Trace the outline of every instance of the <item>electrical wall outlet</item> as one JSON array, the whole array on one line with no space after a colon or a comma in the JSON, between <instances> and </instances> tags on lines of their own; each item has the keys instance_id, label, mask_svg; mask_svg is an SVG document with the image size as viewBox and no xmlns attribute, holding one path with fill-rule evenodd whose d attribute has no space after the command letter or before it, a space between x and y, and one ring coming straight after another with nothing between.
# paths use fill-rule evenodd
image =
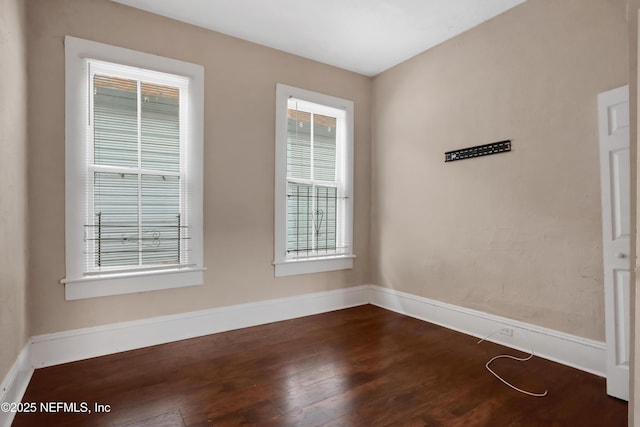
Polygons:
<instances>
[{"instance_id":1,"label":"electrical wall outlet","mask_svg":"<svg viewBox=\"0 0 640 427\"><path fill-rule=\"evenodd\" d=\"M513 335L513 329L511 328L503 328L498 332L502 335L512 337Z\"/></svg>"}]
</instances>

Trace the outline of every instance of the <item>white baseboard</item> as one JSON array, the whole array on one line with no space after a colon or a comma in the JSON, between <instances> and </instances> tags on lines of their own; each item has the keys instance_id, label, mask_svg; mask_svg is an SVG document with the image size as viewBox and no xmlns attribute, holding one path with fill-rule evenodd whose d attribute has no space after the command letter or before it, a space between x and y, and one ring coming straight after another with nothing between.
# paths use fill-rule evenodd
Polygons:
<instances>
[{"instance_id":1,"label":"white baseboard","mask_svg":"<svg viewBox=\"0 0 640 427\"><path fill-rule=\"evenodd\" d=\"M6 402L9 403L17 403L21 401L32 375L34 370L31 364L29 355L31 346L29 341L27 342L8 372L4 379L0 385L0 403ZM0 410L0 426L5 427L10 427L16 412L7 412Z\"/></svg>"},{"instance_id":2,"label":"white baseboard","mask_svg":"<svg viewBox=\"0 0 640 427\"><path fill-rule=\"evenodd\" d=\"M341 309L369 303L476 337L482 338L501 328L508 327L517 332L513 336L493 335L490 341L527 352L532 346L536 355L601 376L605 375L605 348L604 343L509 319L373 285L364 285L356 287L224 307L194 312L43 335L31 337L31 354L32 367L39 368L190 338Z\"/></svg>"},{"instance_id":3,"label":"white baseboard","mask_svg":"<svg viewBox=\"0 0 640 427\"><path fill-rule=\"evenodd\" d=\"M449 304L378 286L369 286L369 302L374 305L480 338L486 337L492 333L503 328L510 328L517 332L510 337L500 334L493 335L489 340L508 347L528 352L533 348L535 355L600 376L605 378L605 343L584 338L494 315Z\"/></svg>"},{"instance_id":4,"label":"white baseboard","mask_svg":"<svg viewBox=\"0 0 640 427\"><path fill-rule=\"evenodd\" d=\"M522 333L526 340L517 332L513 336L493 335L490 340L509 347L526 351L532 346L536 355L601 376L605 373L605 348L604 343L583 338L498 316L448 304L374 285L364 285L355 287L205 310L200 311L35 336L31 338L4 380L0 389L2 401L20 401L35 367L40 368L205 335L347 308L370 303L377 306L477 337L485 337L495 331L507 327ZM0 414L0 427L8 425L13 417L9 414Z\"/></svg>"},{"instance_id":5,"label":"white baseboard","mask_svg":"<svg viewBox=\"0 0 640 427\"><path fill-rule=\"evenodd\" d=\"M153 318L35 336L31 338L31 362L33 367L40 368L135 349L247 327L347 308L368 303L368 286L354 287L303 295L211 309L174 315Z\"/></svg>"}]
</instances>

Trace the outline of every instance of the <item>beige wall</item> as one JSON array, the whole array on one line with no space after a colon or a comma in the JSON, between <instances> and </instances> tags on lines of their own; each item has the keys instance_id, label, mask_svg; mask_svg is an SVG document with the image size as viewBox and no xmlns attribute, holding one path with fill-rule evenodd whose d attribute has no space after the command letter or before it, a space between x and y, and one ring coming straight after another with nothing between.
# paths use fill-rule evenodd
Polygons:
<instances>
[{"instance_id":1,"label":"beige wall","mask_svg":"<svg viewBox=\"0 0 640 427\"><path fill-rule=\"evenodd\" d=\"M370 103L371 79L362 76L103 0L30 0L28 4L30 89L29 100L30 150L29 221L31 236L30 267L32 284L31 307L32 335L111 323L346 287L369 282ZM200 64L205 66L205 148L204 241L206 273L204 286L66 302L63 287L57 282L65 276L64 239L64 61L63 38L66 34ZM279 82L350 99L355 102L355 250L357 257L353 270L275 279L273 267L273 212L275 85Z\"/></svg>"},{"instance_id":2,"label":"beige wall","mask_svg":"<svg viewBox=\"0 0 640 427\"><path fill-rule=\"evenodd\" d=\"M4 378L8 371L27 341L28 335L26 304L27 280L27 197L26 193L27 181L27 79L26 25L23 0L0 0L0 177L0 380Z\"/></svg>"},{"instance_id":3,"label":"beige wall","mask_svg":"<svg viewBox=\"0 0 640 427\"><path fill-rule=\"evenodd\" d=\"M377 267L375 283L391 288L597 340L604 340L603 286L596 94L627 83L627 45L626 0L531 0L374 78L373 91L372 265ZM513 152L444 164L444 151L502 140L512 139Z\"/></svg>"}]
</instances>

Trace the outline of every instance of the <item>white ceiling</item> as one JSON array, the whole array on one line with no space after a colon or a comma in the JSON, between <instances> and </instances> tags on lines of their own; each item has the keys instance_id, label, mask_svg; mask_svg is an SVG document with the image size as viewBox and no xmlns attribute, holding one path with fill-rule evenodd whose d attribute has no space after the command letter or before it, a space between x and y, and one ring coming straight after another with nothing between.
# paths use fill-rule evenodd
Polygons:
<instances>
[{"instance_id":1,"label":"white ceiling","mask_svg":"<svg viewBox=\"0 0 640 427\"><path fill-rule=\"evenodd\" d=\"M270 47L369 76L375 75L479 24L525 1L521 0L112 0L114 1Z\"/></svg>"}]
</instances>

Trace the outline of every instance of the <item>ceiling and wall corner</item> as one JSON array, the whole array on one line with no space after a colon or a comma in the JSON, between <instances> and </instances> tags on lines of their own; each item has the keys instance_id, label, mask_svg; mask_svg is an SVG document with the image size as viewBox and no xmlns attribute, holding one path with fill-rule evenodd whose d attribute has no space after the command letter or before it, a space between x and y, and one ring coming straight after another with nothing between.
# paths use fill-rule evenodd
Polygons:
<instances>
[{"instance_id":1,"label":"ceiling and wall corner","mask_svg":"<svg viewBox=\"0 0 640 427\"><path fill-rule=\"evenodd\" d=\"M374 76L483 22L525 1L521 0L338 0L274 0L266 1L244 0L180 0L112 0L117 2L290 53L369 76Z\"/></svg>"}]
</instances>

